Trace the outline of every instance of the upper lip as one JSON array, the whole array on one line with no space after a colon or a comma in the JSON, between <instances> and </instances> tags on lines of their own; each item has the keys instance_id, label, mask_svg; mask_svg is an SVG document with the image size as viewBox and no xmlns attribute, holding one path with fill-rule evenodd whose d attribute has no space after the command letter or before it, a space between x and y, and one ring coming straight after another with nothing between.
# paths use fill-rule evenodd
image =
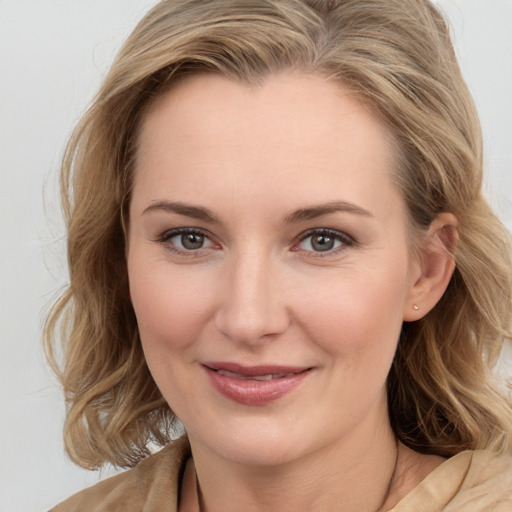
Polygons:
<instances>
[{"instance_id":1,"label":"upper lip","mask_svg":"<svg viewBox=\"0 0 512 512\"><path fill-rule=\"evenodd\" d=\"M210 361L201 363L206 367L212 370L217 371L222 370L243 376L248 377L279 374L297 374L305 371L311 369L311 367L305 366L289 366L269 364L270 365L257 365L251 366L230 362L211 362Z\"/></svg>"}]
</instances>

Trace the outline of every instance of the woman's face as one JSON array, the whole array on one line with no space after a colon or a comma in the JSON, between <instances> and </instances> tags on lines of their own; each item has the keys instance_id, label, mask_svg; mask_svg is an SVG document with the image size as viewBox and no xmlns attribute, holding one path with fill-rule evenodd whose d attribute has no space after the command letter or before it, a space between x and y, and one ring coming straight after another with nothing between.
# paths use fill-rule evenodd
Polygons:
<instances>
[{"instance_id":1,"label":"woman's face","mask_svg":"<svg viewBox=\"0 0 512 512\"><path fill-rule=\"evenodd\" d=\"M405 203L392 181L394 157L388 129L335 82L311 75L284 74L266 79L262 86L249 87L215 75L190 77L153 103L142 124L130 216L128 263L131 297L138 321L142 343L150 370L164 397L185 426L194 449L230 460L248 464L278 464L348 443L367 443L388 427L385 383L406 311L412 308L410 293L420 270L408 251Z\"/></svg>"}]
</instances>

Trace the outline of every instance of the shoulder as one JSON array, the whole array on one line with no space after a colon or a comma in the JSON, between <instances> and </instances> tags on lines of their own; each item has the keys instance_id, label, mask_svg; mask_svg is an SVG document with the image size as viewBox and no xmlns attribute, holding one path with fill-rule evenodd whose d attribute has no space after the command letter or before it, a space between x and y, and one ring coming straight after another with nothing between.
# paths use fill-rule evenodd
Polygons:
<instances>
[{"instance_id":1,"label":"shoulder","mask_svg":"<svg viewBox=\"0 0 512 512\"><path fill-rule=\"evenodd\" d=\"M131 512L161 510L163 503L177 504L178 488L181 471L190 453L189 445L185 438L180 438L170 444L160 451L143 460L134 468L125 472L102 481L91 487L79 492L53 508L50 512L82 512L94 510L96 512Z\"/></svg>"},{"instance_id":2,"label":"shoulder","mask_svg":"<svg viewBox=\"0 0 512 512\"><path fill-rule=\"evenodd\" d=\"M512 508L512 456L505 454L501 455L486 451L464 451L446 461L431 473L408 495L391 511L396 512L415 510L426 510L424 505L428 504L428 511L434 512L510 512Z\"/></svg>"},{"instance_id":3,"label":"shoulder","mask_svg":"<svg viewBox=\"0 0 512 512\"><path fill-rule=\"evenodd\" d=\"M473 510L499 512L512 510L512 455L500 455L484 451L473 451L459 454L468 460L462 466L464 476L459 491L450 504L450 510Z\"/></svg>"}]
</instances>

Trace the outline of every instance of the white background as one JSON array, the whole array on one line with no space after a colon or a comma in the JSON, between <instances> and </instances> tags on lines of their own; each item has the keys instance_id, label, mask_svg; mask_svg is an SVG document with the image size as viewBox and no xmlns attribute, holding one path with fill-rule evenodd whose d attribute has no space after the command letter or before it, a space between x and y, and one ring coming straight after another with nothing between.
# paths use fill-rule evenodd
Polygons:
<instances>
[{"instance_id":1,"label":"white background","mask_svg":"<svg viewBox=\"0 0 512 512\"><path fill-rule=\"evenodd\" d=\"M72 127L80 117L105 73L116 49L154 0L0 0L0 512L33 512L46 510L73 492L97 481L101 476L78 469L65 458L61 438L63 415L62 397L44 362L40 340L45 311L66 279L64 237L57 196L59 160ZM442 0L441 4L450 17L461 63L480 111L486 145L487 195L508 227L512 227L512 32L512 0Z\"/></svg>"}]
</instances>

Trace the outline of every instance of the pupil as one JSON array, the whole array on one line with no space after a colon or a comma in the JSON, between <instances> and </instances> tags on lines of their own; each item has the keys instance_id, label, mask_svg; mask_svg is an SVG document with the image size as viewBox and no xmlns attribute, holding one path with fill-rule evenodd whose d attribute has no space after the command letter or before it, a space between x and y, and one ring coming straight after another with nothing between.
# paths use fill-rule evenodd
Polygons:
<instances>
[{"instance_id":1,"label":"pupil","mask_svg":"<svg viewBox=\"0 0 512 512\"><path fill-rule=\"evenodd\" d=\"M181 238L181 242L184 248L191 250L197 249L201 248L204 242L204 236L198 234L190 233L182 234Z\"/></svg>"},{"instance_id":2,"label":"pupil","mask_svg":"<svg viewBox=\"0 0 512 512\"><path fill-rule=\"evenodd\" d=\"M331 250L334 246L335 241L333 237L326 235L317 235L312 238L312 244L313 248L317 251L326 251Z\"/></svg>"}]
</instances>

